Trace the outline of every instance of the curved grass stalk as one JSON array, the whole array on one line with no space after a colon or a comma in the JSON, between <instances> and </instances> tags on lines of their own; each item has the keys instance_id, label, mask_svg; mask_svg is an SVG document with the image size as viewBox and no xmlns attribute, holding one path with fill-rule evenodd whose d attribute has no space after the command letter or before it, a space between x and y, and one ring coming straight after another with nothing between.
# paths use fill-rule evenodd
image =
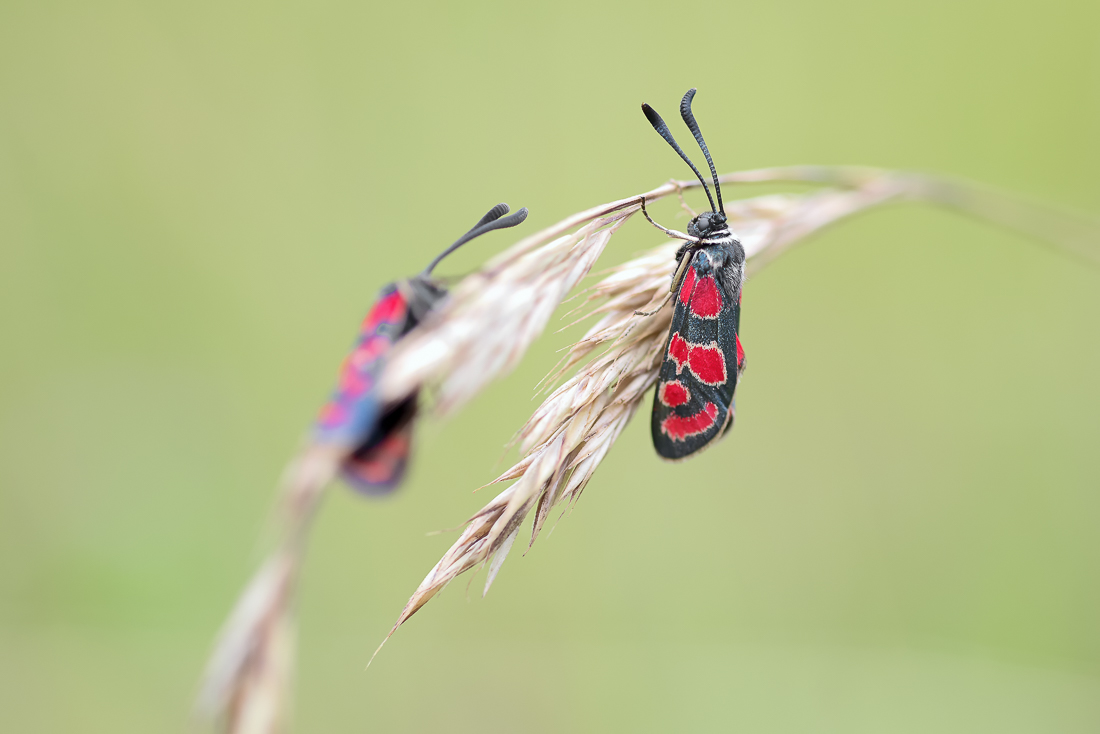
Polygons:
<instances>
[{"instance_id":1,"label":"curved grass stalk","mask_svg":"<svg viewBox=\"0 0 1100 734\"><path fill-rule=\"evenodd\" d=\"M390 635L457 575L488 563L487 592L529 514L534 514L530 544L536 540L552 508L576 501L655 381L671 311L666 303L676 245L667 243L616 268L589 290L587 303L598 320L569 351L552 381L589 360L546 398L518 434L522 458L491 483L514 481L468 521L458 540L423 580L399 616ZM640 210L638 195L582 211L518 242L457 285L448 300L396 347L383 376L383 394L395 402L425 387L436 387L440 415L458 409L492 381L513 369L545 329L558 306L589 273L615 233ZM796 243L840 219L889 202L918 201L942 205L1033 235L1076 257L1100 265L1100 225L965 182L918 174L859 167L796 166L730 173L719 177L722 184L798 183L824 187L805 193L767 195L727 202L725 209L747 252L750 276ZM338 458L315 450L297 458L283 479L282 501L284 523L277 546L244 592L221 635L205 675L198 708L235 734L271 734L283 726L291 667L293 592L312 517L337 469ZM700 186L698 181L671 181L644 194L648 203ZM635 311L657 309L651 317L635 316Z\"/></svg>"}]
</instances>

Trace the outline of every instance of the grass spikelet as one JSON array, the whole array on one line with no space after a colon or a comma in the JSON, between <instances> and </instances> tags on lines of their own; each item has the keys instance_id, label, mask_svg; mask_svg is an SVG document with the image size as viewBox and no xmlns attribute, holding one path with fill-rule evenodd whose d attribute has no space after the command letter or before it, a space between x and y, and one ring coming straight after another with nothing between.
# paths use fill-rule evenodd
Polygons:
<instances>
[{"instance_id":1,"label":"grass spikelet","mask_svg":"<svg viewBox=\"0 0 1100 734\"><path fill-rule=\"evenodd\" d=\"M295 631L293 608L297 581L312 518L326 488L335 475L343 455L331 447L316 446L306 450L289 466L283 478L277 543L244 589L220 634L202 679L195 712L203 719L216 722L220 729L231 734L274 734L285 728L293 666Z\"/></svg>"},{"instance_id":2,"label":"grass spikelet","mask_svg":"<svg viewBox=\"0 0 1100 734\"><path fill-rule=\"evenodd\" d=\"M466 522L460 536L412 595L386 639L457 575L488 563L487 593L528 516L532 515L531 546L554 508L576 501L655 382L672 311L667 301L677 243L667 243L613 269L589 289L582 309L597 320L570 349L545 384L564 383L550 392L516 436L522 458L490 484L514 482ZM396 346L383 376L382 391L394 403L426 387L437 387L437 414L453 411L517 365L562 302L589 273L615 233L641 209L637 195L583 211L521 241L460 282L445 303ZM1096 224L960 181L867 168L801 166L730 173L720 177L722 184L789 182L823 187L808 193L768 195L726 202L727 217L746 251L750 276L784 251L837 220L889 202L922 201L951 207L1047 240L1066 253L1100 264L1100 228ZM292 661L294 589L312 517L343 456L317 447L306 450L289 468L283 480L280 533L274 548L244 592L221 635L202 684L198 709L234 734L273 734L283 726ZM698 181L671 181L643 195L650 202L700 186Z\"/></svg>"},{"instance_id":3,"label":"grass spikelet","mask_svg":"<svg viewBox=\"0 0 1100 734\"><path fill-rule=\"evenodd\" d=\"M530 543L534 543L554 507L576 501L656 380L672 313L668 300L677 243L667 243L614 269L588 291L588 315L600 317L570 349L549 382L553 383L582 363L577 373L551 392L518 433L521 459L490 484L514 481L468 521L464 532L413 593L387 638L455 577L489 561L487 593L527 516L534 512ZM639 210L635 196L576 215L522 242L469 280L470 287L456 289L453 298L390 365L395 397L438 378L444 409L451 409L515 363L548 322L549 314L591 266L590 254L603 249L612 233ZM787 181L824 184L828 187L803 194L775 194L726 203L726 213L746 252L748 274L754 274L791 246L840 219L892 201L919 200L946 205L1034 234L1045 235L1062 249L1100 263L1100 230L1095 223L1077 220L967 184L912 174L860 168L793 167L728 174L719 178L723 184ZM645 195L648 202L699 185L695 182L674 181ZM562 256L582 249L583 266L574 266L565 278ZM562 229L587 223L574 235L537 247ZM493 339L494 356L479 357L476 352ZM469 371L457 366L468 361L476 366ZM516 309L502 316L506 303Z\"/></svg>"},{"instance_id":4,"label":"grass spikelet","mask_svg":"<svg viewBox=\"0 0 1100 734\"><path fill-rule=\"evenodd\" d=\"M492 380L514 368L533 341L542 333L558 305L591 269L612 236L633 212L629 210L596 217L573 233L554 237L554 228L524 240L479 271L463 280L456 288L444 309L446 314L432 313L423 328L403 340L395 349L382 388L387 398L395 401L414 392L423 383L437 380L440 384L436 409L444 413L462 405Z\"/></svg>"},{"instance_id":5,"label":"grass spikelet","mask_svg":"<svg viewBox=\"0 0 1100 734\"><path fill-rule=\"evenodd\" d=\"M203 714L222 719L225 730L236 734L269 734L280 730L292 671L294 629L290 602L299 561L290 553L278 553L268 559L250 582L226 624L220 644L208 667L198 704Z\"/></svg>"}]
</instances>

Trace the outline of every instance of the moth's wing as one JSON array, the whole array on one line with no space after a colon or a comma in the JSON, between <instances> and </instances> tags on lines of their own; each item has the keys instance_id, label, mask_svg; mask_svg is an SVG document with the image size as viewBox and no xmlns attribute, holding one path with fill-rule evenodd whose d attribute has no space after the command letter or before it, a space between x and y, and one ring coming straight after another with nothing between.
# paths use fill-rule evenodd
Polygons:
<instances>
[{"instance_id":1,"label":"moth's wing","mask_svg":"<svg viewBox=\"0 0 1100 734\"><path fill-rule=\"evenodd\" d=\"M686 271L674 301L674 312L656 387L651 422L651 432L655 448L661 457L671 460L684 459L707 446L722 435L732 423L734 414L733 397L737 381L740 350L737 331L740 311L739 294L730 292L728 280L700 265L707 262L705 251L697 251L693 257L693 263Z\"/></svg>"},{"instance_id":2,"label":"moth's wing","mask_svg":"<svg viewBox=\"0 0 1100 734\"><path fill-rule=\"evenodd\" d=\"M341 469L342 478L355 490L368 495L382 495L394 491L404 478L411 448L413 425L410 423L402 428L392 432L383 438L377 445L362 453L357 452L347 459Z\"/></svg>"},{"instance_id":3,"label":"moth's wing","mask_svg":"<svg viewBox=\"0 0 1100 734\"><path fill-rule=\"evenodd\" d=\"M385 411L374 434L356 449L345 461L341 468L342 477L356 490L369 495L385 494L397 488L404 476L409 457L419 396L414 395Z\"/></svg>"},{"instance_id":4,"label":"moth's wing","mask_svg":"<svg viewBox=\"0 0 1100 734\"><path fill-rule=\"evenodd\" d=\"M383 406L378 394L378 382L387 356L395 343L411 326L412 320L408 300L402 289L394 283L383 289L378 300L363 320L355 345L341 366L337 386L317 417L314 427L314 439L321 443L344 445L351 449L360 445L374 433L383 412Z\"/></svg>"}]
</instances>

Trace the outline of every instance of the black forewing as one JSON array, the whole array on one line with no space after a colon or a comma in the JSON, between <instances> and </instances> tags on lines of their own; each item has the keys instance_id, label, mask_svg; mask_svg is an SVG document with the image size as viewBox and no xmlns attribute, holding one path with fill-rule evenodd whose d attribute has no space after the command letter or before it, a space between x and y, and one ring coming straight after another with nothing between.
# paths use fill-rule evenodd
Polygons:
<instances>
[{"instance_id":1,"label":"black forewing","mask_svg":"<svg viewBox=\"0 0 1100 734\"><path fill-rule=\"evenodd\" d=\"M727 257L722 268L715 272L706 248L696 252L674 299L674 312L655 392L651 424L653 443L659 455L670 460L683 459L700 450L722 435L733 419L733 398L737 380L737 337L740 317L739 290L740 275L727 272L725 268L739 268ZM709 318L703 317L700 313L714 316ZM715 292L720 303L715 303Z\"/></svg>"}]
</instances>

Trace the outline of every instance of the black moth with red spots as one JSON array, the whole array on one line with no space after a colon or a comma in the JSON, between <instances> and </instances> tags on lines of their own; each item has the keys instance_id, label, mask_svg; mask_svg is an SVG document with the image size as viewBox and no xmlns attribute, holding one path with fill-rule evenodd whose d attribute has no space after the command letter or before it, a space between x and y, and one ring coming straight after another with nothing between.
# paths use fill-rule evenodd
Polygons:
<instances>
[{"instance_id":1,"label":"black moth with red spots","mask_svg":"<svg viewBox=\"0 0 1100 734\"><path fill-rule=\"evenodd\" d=\"M745 255L743 247L727 226L716 169L690 107L696 89L686 92L679 110L709 163L717 199L716 204L704 177L675 141L663 119L646 103L641 108L654 128L693 170L705 189L712 209L691 219L686 234L662 227L651 220L642 197L642 211L652 224L673 237L686 241L676 254L677 266L671 288L674 299L674 313L655 392L651 427L654 446L661 457L672 460L685 459L725 434L734 422L734 392L744 365L744 353L738 336Z\"/></svg>"},{"instance_id":2,"label":"black moth with red spots","mask_svg":"<svg viewBox=\"0 0 1100 734\"><path fill-rule=\"evenodd\" d=\"M314 426L313 444L337 447L343 456L341 474L350 485L365 494L384 494L396 488L403 479L411 445L413 424L417 411L418 395L413 395L395 404L387 404L382 398L379 383L390 350L428 315L447 293L442 283L432 278L432 272L442 259L465 243L487 232L520 224L528 214L526 207L505 218L510 208L502 202L488 211L476 225L432 261L420 274L384 287L379 299L363 321L356 345L343 364L338 385L329 401L323 408Z\"/></svg>"}]
</instances>

